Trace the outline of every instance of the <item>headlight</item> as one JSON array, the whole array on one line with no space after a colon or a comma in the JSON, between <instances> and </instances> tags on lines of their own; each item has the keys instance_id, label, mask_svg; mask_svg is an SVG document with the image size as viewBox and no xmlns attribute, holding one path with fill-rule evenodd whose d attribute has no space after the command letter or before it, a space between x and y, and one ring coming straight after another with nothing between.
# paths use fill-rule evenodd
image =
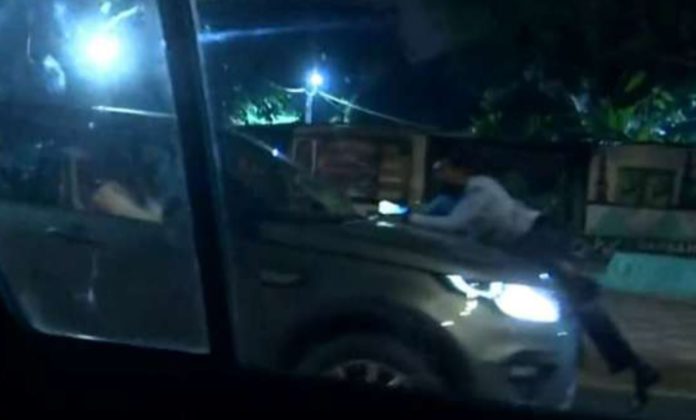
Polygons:
<instances>
[{"instance_id":1,"label":"headlight","mask_svg":"<svg viewBox=\"0 0 696 420\"><path fill-rule=\"evenodd\" d=\"M472 299L481 297L492 300L501 311L507 315L518 319L535 322L548 323L556 322L560 317L560 308L557 300L544 289L521 284L495 282L476 284L467 282L461 275L448 275L447 278L454 287Z\"/></svg>"},{"instance_id":2,"label":"headlight","mask_svg":"<svg viewBox=\"0 0 696 420\"><path fill-rule=\"evenodd\" d=\"M558 302L543 289L535 288L530 286L519 284L506 284L503 293L494 300L499 309L506 314L512 317L524 320L538 322L550 323L558 321L560 312Z\"/></svg>"}]
</instances>

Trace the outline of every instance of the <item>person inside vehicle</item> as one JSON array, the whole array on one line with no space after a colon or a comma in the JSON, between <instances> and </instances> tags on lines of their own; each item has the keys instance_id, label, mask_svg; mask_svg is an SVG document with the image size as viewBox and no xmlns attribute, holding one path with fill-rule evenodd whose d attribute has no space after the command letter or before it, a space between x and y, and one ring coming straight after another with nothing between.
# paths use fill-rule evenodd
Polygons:
<instances>
[{"instance_id":1,"label":"person inside vehicle","mask_svg":"<svg viewBox=\"0 0 696 420\"><path fill-rule=\"evenodd\" d=\"M435 163L434 176L441 182L460 191L460 196L449 212L443 215L412 213L407 216L408 221L413 225L466 235L477 241L501 248L511 253L536 261L549 267L559 281L584 329L592 340L613 374L630 370L634 372L635 402L638 408L647 404L649 389L660 381L660 374L636 354L604 309L597 303L598 285L579 272L573 262L580 260L574 250L574 238L571 234L555 224L542 212L529 207L512 197L499 182L477 170L481 161L473 156L458 155Z\"/></svg>"},{"instance_id":2,"label":"person inside vehicle","mask_svg":"<svg viewBox=\"0 0 696 420\"><path fill-rule=\"evenodd\" d=\"M155 223L163 223L165 218L165 212L171 213L179 203L180 192L175 190L176 176L175 167L170 157L171 152L162 147L148 145L130 151L122 156L121 167L130 168L129 173L122 173L118 171L113 171L101 178L91 196L91 203L96 210L111 215ZM108 160L114 160L113 156Z\"/></svg>"},{"instance_id":3,"label":"person inside vehicle","mask_svg":"<svg viewBox=\"0 0 696 420\"><path fill-rule=\"evenodd\" d=\"M163 219L163 210L162 205L152 198L148 198L145 203L141 204L129 190L117 181L110 180L101 184L92 196L92 203L97 210L106 214L138 220L156 223L162 223Z\"/></svg>"}]
</instances>

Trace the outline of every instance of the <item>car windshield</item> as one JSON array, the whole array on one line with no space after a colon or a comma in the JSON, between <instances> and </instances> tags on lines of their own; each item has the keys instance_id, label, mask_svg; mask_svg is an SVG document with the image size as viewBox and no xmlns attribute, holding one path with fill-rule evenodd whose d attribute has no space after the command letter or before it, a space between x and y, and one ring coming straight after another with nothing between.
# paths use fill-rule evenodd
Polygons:
<instances>
[{"instance_id":1,"label":"car windshield","mask_svg":"<svg viewBox=\"0 0 696 420\"><path fill-rule=\"evenodd\" d=\"M234 171L230 182L238 182L256 199L259 206L255 211L270 210L282 218L309 221L344 221L359 217L348 198L328 182L312 176L304 169L293 163L277 149L257 140L248 138L240 141L240 146L233 149L236 153L232 155Z\"/></svg>"},{"instance_id":2,"label":"car windshield","mask_svg":"<svg viewBox=\"0 0 696 420\"><path fill-rule=\"evenodd\" d=\"M337 218L348 219L360 218L360 216L355 212L349 199L328 183L310 175L304 172L300 169L287 163L283 163L283 171L286 172L288 177L292 177L300 193L303 193L321 205L326 214Z\"/></svg>"}]
</instances>

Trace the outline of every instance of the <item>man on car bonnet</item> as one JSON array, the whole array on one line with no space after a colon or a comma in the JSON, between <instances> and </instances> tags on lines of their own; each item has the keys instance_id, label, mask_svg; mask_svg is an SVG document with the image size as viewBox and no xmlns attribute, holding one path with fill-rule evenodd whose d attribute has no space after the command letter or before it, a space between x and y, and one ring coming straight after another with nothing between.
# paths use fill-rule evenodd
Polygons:
<instances>
[{"instance_id":1,"label":"man on car bonnet","mask_svg":"<svg viewBox=\"0 0 696 420\"><path fill-rule=\"evenodd\" d=\"M410 224L469 236L474 240L504 249L510 253L535 261L549 268L567 296L584 329L595 344L599 352L606 362L612 374L632 369L635 379L635 402L640 408L647 403L649 388L659 382L660 376L658 372L639 357L623 337L615 324L597 301L598 285L578 272L572 263L579 259L573 249L574 239L572 235L556 225L540 211L531 208L512 197L500 183L492 178L481 174L478 170L481 159L471 155L459 155L436 162L433 175L444 184L461 191L460 196L447 214L424 214L414 213L407 216Z\"/></svg>"}]
</instances>

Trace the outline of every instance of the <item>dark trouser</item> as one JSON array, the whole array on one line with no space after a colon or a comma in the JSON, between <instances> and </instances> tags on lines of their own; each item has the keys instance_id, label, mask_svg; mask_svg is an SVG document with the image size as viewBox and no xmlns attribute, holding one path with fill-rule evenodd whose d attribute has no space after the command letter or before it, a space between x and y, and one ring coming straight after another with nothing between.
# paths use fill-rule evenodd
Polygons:
<instances>
[{"instance_id":1,"label":"dark trouser","mask_svg":"<svg viewBox=\"0 0 696 420\"><path fill-rule=\"evenodd\" d=\"M613 321L597 301L598 287L594 281L582 278L572 278L572 276L556 273L555 277L566 295L583 328L594 343L598 351L607 364L611 373L616 373L638 366L640 361ZM530 231L516 242L512 248L512 252L541 263L548 267L552 273L559 271L554 269L560 261L572 260L573 235L568 234L542 217Z\"/></svg>"},{"instance_id":2,"label":"dark trouser","mask_svg":"<svg viewBox=\"0 0 696 420\"><path fill-rule=\"evenodd\" d=\"M575 311L579 319L581 325L595 345L599 353L606 363L611 373L618 373L636 367L640 364L640 360L623 336L616 325L604 309L596 300L592 300L574 306Z\"/></svg>"}]
</instances>

